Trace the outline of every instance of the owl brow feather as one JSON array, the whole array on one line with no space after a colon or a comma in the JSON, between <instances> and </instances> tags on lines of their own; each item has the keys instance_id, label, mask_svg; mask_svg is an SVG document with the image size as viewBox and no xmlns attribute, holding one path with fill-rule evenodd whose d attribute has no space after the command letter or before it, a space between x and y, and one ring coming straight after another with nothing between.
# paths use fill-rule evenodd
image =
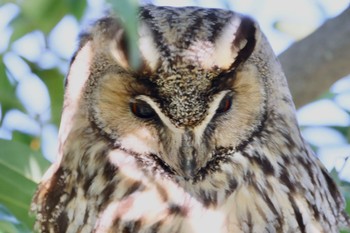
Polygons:
<instances>
[{"instance_id":1,"label":"owl brow feather","mask_svg":"<svg viewBox=\"0 0 350 233\"><path fill-rule=\"evenodd\" d=\"M236 71L235 67L232 67L231 69L224 71L219 74L214 78L211 81L211 87L209 91L210 95L213 95L221 91L229 89L231 90L233 86L233 84L236 79Z\"/></svg>"},{"instance_id":2,"label":"owl brow feather","mask_svg":"<svg viewBox=\"0 0 350 233\"><path fill-rule=\"evenodd\" d=\"M243 17L240 25L236 33L236 37L232 45L232 49L240 48L240 44L243 40L247 40L247 42L244 47L240 49L237 56L235 60L232 64L229 70L230 70L234 69L247 60L252 53L255 47L256 43L256 27L254 21L248 17Z\"/></svg>"},{"instance_id":3,"label":"owl brow feather","mask_svg":"<svg viewBox=\"0 0 350 233\"><path fill-rule=\"evenodd\" d=\"M130 90L129 90L134 96L139 95L146 95L152 97L158 101L160 100L158 91L157 84L153 82L149 75L147 75L140 73L135 72L130 75L137 81L137 87L133 86L130 86Z\"/></svg>"},{"instance_id":4,"label":"owl brow feather","mask_svg":"<svg viewBox=\"0 0 350 233\"><path fill-rule=\"evenodd\" d=\"M170 57L171 52L170 51L169 47L165 44L167 43L161 43L165 40L162 33L160 31L159 27L155 24L154 20L154 16L152 15L150 10L145 8L142 8L140 15L140 18L145 20L144 21L144 22L149 25L149 26L152 30L154 42L158 45L158 48L165 58L166 57Z\"/></svg>"},{"instance_id":5,"label":"owl brow feather","mask_svg":"<svg viewBox=\"0 0 350 233\"><path fill-rule=\"evenodd\" d=\"M246 61L252 53L255 47L256 43L256 28L253 20L245 16L242 20L241 24L236 33L235 38L232 44L232 48L231 49L235 50L241 46L240 43L245 40L247 41L243 48L240 49L237 56L235 60L232 64L227 70L223 71L212 80L212 87L210 91L212 93L217 93L217 92L228 88L233 86L232 85L236 77L236 71L237 67Z\"/></svg>"}]
</instances>

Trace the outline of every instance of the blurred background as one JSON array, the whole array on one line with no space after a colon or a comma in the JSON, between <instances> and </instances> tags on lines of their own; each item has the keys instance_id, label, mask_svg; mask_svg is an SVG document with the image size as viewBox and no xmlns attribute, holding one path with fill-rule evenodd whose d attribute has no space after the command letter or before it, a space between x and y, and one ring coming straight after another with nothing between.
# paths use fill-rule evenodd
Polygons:
<instances>
[{"instance_id":1,"label":"blurred background","mask_svg":"<svg viewBox=\"0 0 350 233\"><path fill-rule=\"evenodd\" d=\"M258 21L284 66L296 67L295 62L300 61L306 70L317 70L322 68L324 64L315 62L312 55L313 51L322 51L330 48L319 43L318 38L322 39L323 25L333 18L340 18L349 7L350 0L251 0L211 1L167 0L141 1L131 0L127 1L117 0L107 2L99 0L30 0L23 1L0 0L0 232L32 232L34 220L33 216L28 215L31 198L42 175L55 159L57 144L57 136L63 99L63 82L68 69L70 59L77 46L79 32L105 14L111 4L121 17L127 19L131 14L124 9L136 9L138 4L151 3L157 5L182 6L193 5L229 9L250 15ZM347 161L350 156L350 60L344 60L331 51L327 51L329 64L336 68L336 64L344 63L349 69L341 73L331 70L315 81L307 79L288 79L296 101L297 115L302 133L340 186L347 200L348 205L347 209L350 213L350 162ZM330 26L338 34L350 32L350 14L347 13L339 27ZM350 37L334 40L330 34L326 41L338 44ZM302 46L310 44L317 47L309 50L298 49L299 42ZM304 98L298 91L305 93L315 93L310 97ZM294 81L303 88L294 88ZM350 45L342 50L350 52ZM326 88L321 83L330 83ZM300 72L304 69L293 69ZM311 37L307 42L305 37Z\"/></svg>"}]
</instances>

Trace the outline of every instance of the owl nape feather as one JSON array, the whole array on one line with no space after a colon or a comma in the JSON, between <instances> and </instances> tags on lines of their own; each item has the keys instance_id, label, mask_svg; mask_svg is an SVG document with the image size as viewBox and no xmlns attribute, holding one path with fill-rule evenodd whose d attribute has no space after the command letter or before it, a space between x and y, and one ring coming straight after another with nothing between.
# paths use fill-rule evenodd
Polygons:
<instances>
[{"instance_id":1,"label":"owl nape feather","mask_svg":"<svg viewBox=\"0 0 350 233\"><path fill-rule=\"evenodd\" d=\"M33 199L32 208L36 215L36 229L42 233L111 232L170 233L175 232L188 233L211 232L222 233L269 232L294 233L339 232L341 228L350 226L350 221L345 212L345 202L335 183L301 136L296 119L294 106L284 74L267 40L256 22L250 18L231 11L193 7L176 8L147 5L140 8L138 35L140 58L143 64L139 70L133 70L129 63L126 32L116 16L108 16L98 21L81 36L79 48L73 57L66 80L64 104L59 134L59 147L57 160L45 174Z\"/></svg>"}]
</instances>

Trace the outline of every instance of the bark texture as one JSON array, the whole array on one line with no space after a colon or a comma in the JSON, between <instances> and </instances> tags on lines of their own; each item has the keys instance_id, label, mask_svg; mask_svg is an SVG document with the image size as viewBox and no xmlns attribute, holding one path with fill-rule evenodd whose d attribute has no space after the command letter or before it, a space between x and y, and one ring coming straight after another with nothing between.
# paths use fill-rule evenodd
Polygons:
<instances>
[{"instance_id":1,"label":"bark texture","mask_svg":"<svg viewBox=\"0 0 350 233\"><path fill-rule=\"evenodd\" d=\"M336 81L350 73L350 6L342 13L336 17L328 20L319 28L314 32L305 38L293 44L278 57L286 74L296 107L298 108L314 100L328 90L331 85Z\"/></svg>"}]
</instances>

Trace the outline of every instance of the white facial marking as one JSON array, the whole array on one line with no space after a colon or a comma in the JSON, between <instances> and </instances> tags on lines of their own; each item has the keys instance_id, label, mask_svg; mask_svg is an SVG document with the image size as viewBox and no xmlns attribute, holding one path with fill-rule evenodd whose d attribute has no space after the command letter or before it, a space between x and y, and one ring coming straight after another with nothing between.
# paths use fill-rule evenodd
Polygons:
<instances>
[{"instance_id":1,"label":"white facial marking","mask_svg":"<svg viewBox=\"0 0 350 233\"><path fill-rule=\"evenodd\" d=\"M113 41L108 45L110 46L110 50L112 54L112 55L118 63L120 65L125 69L129 69L128 68L129 65L124 53L122 50L122 48L118 48L118 44ZM124 36L124 30L121 30L117 32L116 37L116 41L121 41L123 36Z\"/></svg>"},{"instance_id":2,"label":"white facial marking","mask_svg":"<svg viewBox=\"0 0 350 233\"><path fill-rule=\"evenodd\" d=\"M226 69L230 67L234 60L237 56L239 51L239 49L235 50L233 50L233 41L235 40L237 31L241 23L241 19L237 17L233 17L230 22L227 23L225 27L222 31L223 32L218 38L216 41L215 46L215 53L212 59L216 61L216 65L221 68Z\"/></svg>"},{"instance_id":3,"label":"white facial marking","mask_svg":"<svg viewBox=\"0 0 350 233\"><path fill-rule=\"evenodd\" d=\"M157 144L156 140L149 131L149 130L145 128L141 128L136 130L131 132L131 133L126 135L121 138L121 145L123 145L123 148L126 149L131 150L139 154L156 153Z\"/></svg>"},{"instance_id":4,"label":"white facial marking","mask_svg":"<svg viewBox=\"0 0 350 233\"><path fill-rule=\"evenodd\" d=\"M194 132L196 141L197 143L201 143L201 139L206 128L209 123L212 119L216 113L216 111L221 101L224 97L229 91L227 90L225 91L223 91L216 95L212 103L210 103L208 114L200 124L194 128Z\"/></svg>"},{"instance_id":5,"label":"white facial marking","mask_svg":"<svg viewBox=\"0 0 350 233\"><path fill-rule=\"evenodd\" d=\"M196 40L192 42L188 49L184 51L183 56L187 58L190 62L194 62L199 63L198 66L206 69L210 69L216 66L222 69L228 69L232 64L237 56L239 51L244 45L245 41L243 41L239 48L234 48L233 43L236 37L237 30L241 23L241 19L237 17L233 17L226 25L224 29L222 30L222 34L216 39L215 44L209 41Z\"/></svg>"},{"instance_id":6,"label":"white facial marking","mask_svg":"<svg viewBox=\"0 0 350 233\"><path fill-rule=\"evenodd\" d=\"M216 59L214 55L215 53L215 47L213 43L209 41L205 41L198 40L194 42L189 46L188 50L184 51L183 57L184 56L185 57L191 62L196 61L194 62L199 62L199 66L203 67L205 69L209 69L216 65Z\"/></svg>"},{"instance_id":7,"label":"white facial marking","mask_svg":"<svg viewBox=\"0 0 350 233\"><path fill-rule=\"evenodd\" d=\"M165 116L159 108L157 104L150 98L147 96L141 95L136 98L137 99L144 101L152 107L157 114L158 116L161 120L168 128L174 132L179 133L183 133L184 131L184 129L178 128L174 125L171 122L168 117Z\"/></svg>"},{"instance_id":8,"label":"white facial marking","mask_svg":"<svg viewBox=\"0 0 350 233\"><path fill-rule=\"evenodd\" d=\"M207 126L212 119L215 114L218 107L221 101L224 97L224 96L230 91L226 90L217 94L212 102L209 107L208 115L206 116L202 122L193 129L195 136L195 140L198 144L201 143L201 140L204 132ZM142 95L143 96L138 96L136 99L142 100L149 104L154 110L157 114L161 120L174 134L181 135L185 132L185 128L179 128L172 124L168 117L163 114L155 102L150 98ZM177 138L181 139L182 137L181 136L177 137Z\"/></svg>"},{"instance_id":9,"label":"white facial marking","mask_svg":"<svg viewBox=\"0 0 350 233\"><path fill-rule=\"evenodd\" d=\"M141 23L139 29L139 35L140 37L139 42L139 46L141 54L153 72L157 67L157 64L159 60L160 56L160 55L155 44L152 34L149 28L143 23Z\"/></svg>"}]
</instances>

